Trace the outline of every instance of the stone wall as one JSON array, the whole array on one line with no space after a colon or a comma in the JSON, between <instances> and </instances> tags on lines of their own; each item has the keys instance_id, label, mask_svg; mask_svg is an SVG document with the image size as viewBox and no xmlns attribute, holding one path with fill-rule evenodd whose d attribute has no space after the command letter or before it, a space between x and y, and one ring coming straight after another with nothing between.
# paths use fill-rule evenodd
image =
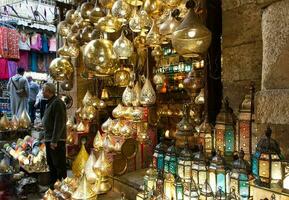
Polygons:
<instances>
[{"instance_id":1,"label":"stone wall","mask_svg":"<svg viewBox=\"0 0 289 200\"><path fill-rule=\"evenodd\" d=\"M222 0L222 24L223 28L222 39L222 72L223 92L224 96L229 96L230 104L236 114L240 104L245 94L249 92L249 86L251 82L254 82L257 90L260 90L261 86L262 54L262 45L261 22L261 9L255 0Z\"/></svg>"}]
</instances>

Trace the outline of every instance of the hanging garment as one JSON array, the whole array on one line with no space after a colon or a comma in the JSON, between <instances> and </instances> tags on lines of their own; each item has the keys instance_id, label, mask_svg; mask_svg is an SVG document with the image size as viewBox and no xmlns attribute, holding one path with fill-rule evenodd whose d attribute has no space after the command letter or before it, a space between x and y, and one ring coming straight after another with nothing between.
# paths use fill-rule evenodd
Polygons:
<instances>
[{"instance_id":1,"label":"hanging garment","mask_svg":"<svg viewBox=\"0 0 289 200\"><path fill-rule=\"evenodd\" d=\"M0 58L0 80L4 80L9 79L8 65L7 60L6 58Z\"/></svg>"},{"instance_id":2,"label":"hanging garment","mask_svg":"<svg viewBox=\"0 0 289 200\"><path fill-rule=\"evenodd\" d=\"M49 52L48 41L47 35L45 34L43 34L42 37L42 50L41 48L42 52L47 53Z\"/></svg>"},{"instance_id":3,"label":"hanging garment","mask_svg":"<svg viewBox=\"0 0 289 200\"><path fill-rule=\"evenodd\" d=\"M11 59L19 59L20 55L19 54L19 34L17 30L9 29L8 32L8 58Z\"/></svg>"},{"instance_id":4,"label":"hanging garment","mask_svg":"<svg viewBox=\"0 0 289 200\"><path fill-rule=\"evenodd\" d=\"M31 49L38 51L40 51L42 47L42 42L41 35L38 33L34 33L31 38Z\"/></svg>"},{"instance_id":5,"label":"hanging garment","mask_svg":"<svg viewBox=\"0 0 289 200\"><path fill-rule=\"evenodd\" d=\"M19 43L18 41L19 45L19 49L22 50L30 51L30 36L24 32L20 32L19 35Z\"/></svg>"},{"instance_id":6,"label":"hanging garment","mask_svg":"<svg viewBox=\"0 0 289 200\"><path fill-rule=\"evenodd\" d=\"M8 61L7 64L8 66L9 78L17 74L17 70L18 66L17 62L13 61Z\"/></svg>"},{"instance_id":7,"label":"hanging garment","mask_svg":"<svg viewBox=\"0 0 289 200\"><path fill-rule=\"evenodd\" d=\"M18 62L18 66L19 66L25 69L25 71L28 71L29 61L29 52L27 51L20 51L20 58Z\"/></svg>"},{"instance_id":8,"label":"hanging garment","mask_svg":"<svg viewBox=\"0 0 289 200\"><path fill-rule=\"evenodd\" d=\"M8 28L4 27L0 27L0 57L7 58L8 56Z\"/></svg>"},{"instance_id":9,"label":"hanging garment","mask_svg":"<svg viewBox=\"0 0 289 200\"><path fill-rule=\"evenodd\" d=\"M31 61L30 65L31 69L32 72L36 72L38 67L37 64L38 66L38 60L37 62L38 57L37 53L33 52L31 52L31 57L30 61Z\"/></svg>"},{"instance_id":10,"label":"hanging garment","mask_svg":"<svg viewBox=\"0 0 289 200\"><path fill-rule=\"evenodd\" d=\"M46 71L45 66L44 57L47 55L43 54L38 54L37 59L37 71L40 72L45 72Z\"/></svg>"},{"instance_id":11,"label":"hanging garment","mask_svg":"<svg viewBox=\"0 0 289 200\"><path fill-rule=\"evenodd\" d=\"M56 45L57 47L56 43L57 45L56 41L56 37L51 37L49 40L49 51L52 52L56 52Z\"/></svg>"}]
</instances>

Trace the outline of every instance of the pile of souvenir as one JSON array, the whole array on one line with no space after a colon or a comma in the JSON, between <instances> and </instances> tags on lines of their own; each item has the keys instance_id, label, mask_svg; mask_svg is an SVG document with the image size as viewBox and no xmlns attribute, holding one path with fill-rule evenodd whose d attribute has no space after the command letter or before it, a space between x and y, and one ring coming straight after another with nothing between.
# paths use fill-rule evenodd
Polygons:
<instances>
[{"instance_id":1,"label":"pile of souvenir","mask_svg":"<svg viewBox=\"0 0 289 200\"><path fill-rule=\"evenodd\" d=\"M5 114L1 117L0 122L0 131L14 131L20 129L28 129L30 127L31 123L30 117L29 116L27 112L28 111L23 111L19 119L18 119L16 115L13 115L11 120L9 120Z\"/></svg>"},{"instance_id":2,"label":"pile of souvenir","mask_svg":"<svg viewBox=\"0 0 289 200\"><path fill-rule=\"evenodd\" d=\"M20 166L29 172L47 172L48 168L46 159L45 144L40 142L39 140L34 138L30 136L27 136L23 139L18 138L17 142L13 142L12 144L6 144L4 145L4 149L15 159L19 161Z\"/></svg>"}]
</instances>

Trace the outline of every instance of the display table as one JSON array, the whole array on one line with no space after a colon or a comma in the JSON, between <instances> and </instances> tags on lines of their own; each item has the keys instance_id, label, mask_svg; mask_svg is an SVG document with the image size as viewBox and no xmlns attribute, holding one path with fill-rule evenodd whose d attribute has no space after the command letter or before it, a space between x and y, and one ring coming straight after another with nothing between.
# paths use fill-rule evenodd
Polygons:
<instances>
[{"instance_id":1,"label":"display table","mask_svg":"<svg viewBox=\"0 0 289 200\"><path fill-rule=\"evenodd\" d=\"M282 192L282 188L278 188L270 189L272 188L261 187L257 185L252 181L250 183L250 193L254 200L265 199L265 198L270 199L273 194L275 195L275 199L278 200L289 200L289 194Z\"/></svg>"}]
</instances>

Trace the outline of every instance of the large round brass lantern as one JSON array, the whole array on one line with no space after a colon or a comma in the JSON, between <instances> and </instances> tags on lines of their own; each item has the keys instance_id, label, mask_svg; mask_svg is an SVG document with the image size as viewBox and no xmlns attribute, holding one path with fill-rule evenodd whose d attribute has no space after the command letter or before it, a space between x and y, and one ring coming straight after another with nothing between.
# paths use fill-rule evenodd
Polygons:
<instances>
[{"instance_id":1,"label":"large round brass lantern","mask_svg":"<svg viewBox=\"0 0 289 200\"><path fill-rule=\"evenodd\" d=\"M49 67L49 72L52 78L57 81L64 81L70 79L74 71L73 66L67 59L63 58L55 58L51 63Z\"/></svg>"},{"instance_id":2,"label":"large round brass lantern","mask_svg":"<svg viewBox=\"0 0 289 200\"><path fill-rule=\"evenodd\" d=\"M270 127L268 127L265 134L266 136L259 141L257 145L255 154L253 155L252 164L252 172L256 179L256 184L260 186L269 187L274 187L278 186L281 182L282 178L282 162L281 164L282 157L279 145L275 140L271 138L272 131Z\"/></svg>"}]
</instances>

